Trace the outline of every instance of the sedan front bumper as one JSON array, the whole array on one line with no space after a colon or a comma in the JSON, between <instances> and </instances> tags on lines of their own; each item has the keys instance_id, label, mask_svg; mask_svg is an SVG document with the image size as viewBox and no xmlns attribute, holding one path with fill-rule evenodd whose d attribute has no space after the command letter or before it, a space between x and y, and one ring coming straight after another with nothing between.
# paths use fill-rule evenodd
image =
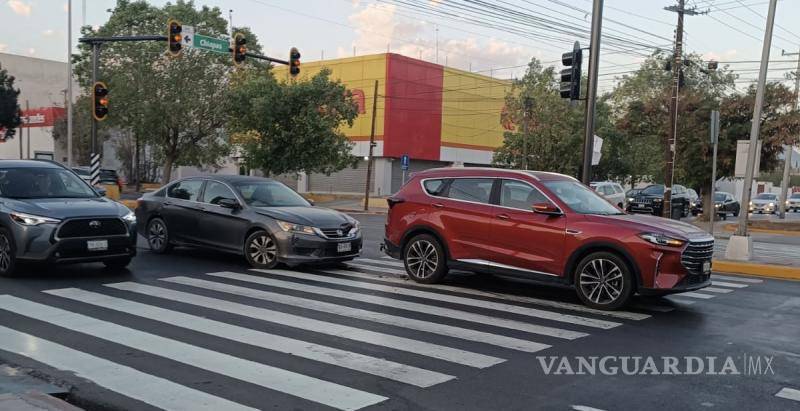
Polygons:
<instances>
[{"instance_id":1,"label":"sedan front bumper","mask_svg":"<svg viewBox=\"0 0 800 411\"><path fill-rule=\"evenodd\" d=\"M360 233L353 237L339 238L324 238L313 235L283 232L275 234L279 250L278 261L290 266L295 266L305 264L323 264L327 263L349 261L359 256L363 241ZM341 251L345 247L349 244L349 250Z\"/></svg>"}]
</instances>

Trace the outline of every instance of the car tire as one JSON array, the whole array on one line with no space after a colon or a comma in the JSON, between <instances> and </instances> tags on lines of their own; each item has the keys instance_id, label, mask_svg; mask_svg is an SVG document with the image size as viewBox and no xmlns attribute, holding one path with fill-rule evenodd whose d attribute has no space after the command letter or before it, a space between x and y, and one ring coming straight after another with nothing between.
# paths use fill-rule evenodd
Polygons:
<instances>
[{"instance_id":1,"label":"car tire","mask_svg":"<svg viewBox=\"0 0 800 411\"><path fill-rule=\"evenodd\" d=\"M12 277L15 273L17 263L16 258L16 248L13 236L9 230L5 228L0 228L0 277Z\"/></svg>"},{"instance_id":2,"label":"car tire","mask_svg":"<svg viewBox=\"0 0 800 411\"><path fill-rule=\"evenodd\" d=\"M616 310L626 305L634 293L634 284L631 272L626 262L617 254L602 251L592 253L583 258L576 267L574 274L574 284L578 296L584 304L592 308L603 310Z\"/></svg>"},{"instance_id":3,"label":"car tire","mask_svg":"<svg viewBox=\"0 0 800 411\"><path fill-rule=\"evenodd\" d=\"M145 232L147 241L151 251L157 254L162 254L170 252L173 248L170 237L168 228L166 222L162 219L157 217L149 221Z\"/></svg>"},{"instance_id":4,"label":"car tire","mask_svg":"<svg viewBox=\"0 0 800 411\"><path fill-rule=\"evenodd\" d=\"M119 258L116 258L104 261L104 265L108 268L114 270L118 270L126 268L132 261L132 257L123 257Z\"/></svg>"},{"instance_id":5,"label":"car tire","mask_svg":"<svg viewBox=\"0 0 800 411\"><path fill-rule=\"evenodd\" d=\"M447 274L448 270L446 259L446 255L443 248L438 239L431 235L427 234L421 234L412 238L406 245L403 251L403 258L406 271L409 277L416 282L420 283L429 284L437 283Z\"/></svg>"},{"instance_id":6,"label":"car tire","mask_svg":"<svg viewBox=\"0 0 800 411\"><path fill-rule=\"evenodd\" d=\"M247 261L253 268L264 269L274 269L278 264L278 248L276 240L266 231L260 230L249 235L245 242L244 249L244 254Z\"/></svg>"}]
</instances>

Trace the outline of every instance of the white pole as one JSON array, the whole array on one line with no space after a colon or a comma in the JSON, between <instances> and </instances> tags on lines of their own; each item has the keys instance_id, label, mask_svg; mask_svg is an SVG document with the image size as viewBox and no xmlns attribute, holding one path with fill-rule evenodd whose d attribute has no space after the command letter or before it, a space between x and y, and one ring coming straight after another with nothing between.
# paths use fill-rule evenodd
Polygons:
<instances>
[{"instance_id":1,"label":"white pole","mask_svg":"<svg viewBox=\"0 0 800 411\"><path fill-rule=\"evenodd\" d=\"M68 15L67 46L67 100L66 104L67 116L67 164L69 167L73 167L73 118L72 108L73 98L72 82L73 72L71 59L72 43L72 0L68 0Z\"/></svg>"}]
</instances>

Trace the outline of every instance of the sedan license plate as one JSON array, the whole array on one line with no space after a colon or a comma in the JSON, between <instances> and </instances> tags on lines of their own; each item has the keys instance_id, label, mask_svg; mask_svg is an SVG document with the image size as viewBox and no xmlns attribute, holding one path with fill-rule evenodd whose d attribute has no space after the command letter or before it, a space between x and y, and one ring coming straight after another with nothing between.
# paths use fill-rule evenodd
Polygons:
<instances>
[{"instance_id":1,"label":"sedan license plate","mask_svg":"<svg viewBox=\"0 0 800 411\"><path fill-rule=\"evenodd\" d=\"M702 267L704 275L705 274L707 274L711 272L711 262L709 261L705 261L707 262L704 262Z\"/></svg>"},{"instance_id":2,"label":"sedan license plate","mask_svg":"<svg viewBox=\"0 0 800 411\"><path fill-rule=\"evenodd\" d=\"M337 250L339 253L350 252L352 248L351 247L351 243L349 242L345 242L341 243L337 243Z\"/></svg>"},{"instance_id":3,"label":"sedan license plate","mask_svg":"<svg viewBox=\"0 0 800 411\"><path fill-rule=\"evenodd\" d=\"M104 251L108 250L108 241L106 240L91 240L87 241L87 249L90 251Z\"/></svg>"}]
</instances>

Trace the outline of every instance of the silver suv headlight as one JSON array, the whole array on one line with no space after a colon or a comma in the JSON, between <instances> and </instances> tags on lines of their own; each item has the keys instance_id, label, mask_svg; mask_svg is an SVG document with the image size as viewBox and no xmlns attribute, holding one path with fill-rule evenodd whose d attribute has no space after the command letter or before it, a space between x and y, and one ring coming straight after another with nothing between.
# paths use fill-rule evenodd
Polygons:
<instances>
[{"instance_id":1,"label":"silver suv headlight","mask_svg":"<svg viewBox=\"0 0 800 411\"><path fill-rule=\"evenodd\" d=\"M130 224L136 223L137 220L134 211L133 213L132 211L127 214L121 217L124 221Z\"/></svg>"},{"instance_id":2,"label":"silver suv headlight","mask_svg":"<svg viewBox=\"0 0 800 411\"><path fill-rule=\"evenodd\" d=\"M35 226L43 224L57 224L62 220L58 219L40 216L17 212L12 212L8 214L12 220L19 224L26 226Z\"/></svg>"}]
</instances>

